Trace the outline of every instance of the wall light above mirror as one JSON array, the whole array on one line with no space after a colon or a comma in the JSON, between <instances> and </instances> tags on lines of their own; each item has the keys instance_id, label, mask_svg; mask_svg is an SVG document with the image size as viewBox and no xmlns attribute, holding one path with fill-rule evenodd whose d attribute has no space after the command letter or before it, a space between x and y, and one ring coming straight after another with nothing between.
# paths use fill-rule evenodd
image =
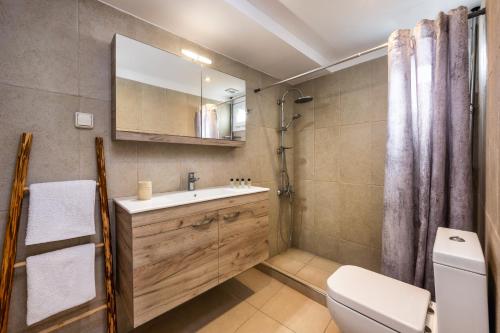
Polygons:
<instances>
[{"instance_id":1,"label":"wall light above mirror","mask_svg":"<svg viewBox=\"0 0 500 333\"><path fill-rule=\"evenodd\" d=\"M198 63L212 60L192 52L191 57L195 62L121 35L116 34L113 43L113 139L118 140L147 141L240 147L245 142L246 112L246 85L245 81Z\"/></svg>"}]
</instances>

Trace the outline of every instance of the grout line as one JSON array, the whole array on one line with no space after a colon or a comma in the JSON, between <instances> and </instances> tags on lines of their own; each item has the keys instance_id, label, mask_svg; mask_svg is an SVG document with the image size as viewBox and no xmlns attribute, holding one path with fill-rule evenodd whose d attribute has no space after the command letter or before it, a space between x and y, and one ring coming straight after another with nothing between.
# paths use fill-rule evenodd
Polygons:
<instances>
[{"instance_id":1,"label":"grout line","mask_svg":"<svg viewBox=\"0 0 500 333\"><path fill-rule=\"evenodd\" d=\"M293 332L297 332L295 331L284 323L268 314L264 312L259 310L260 313L269 318L277 322L282 326L286 327L288 329Z\"/></svg>"},{"instance_id":2,"label":"grout line","mask_svg":"<svg viewBox=\"0 0 500 333\"><path fill-rule=\"evenodd\" d=\"M93 97L86 96L82 96L78 94L74 94L56 91L35 87L26 86L0 81L0 85L3 85L14 88L25 89L43 93L48 94L61 95L59 96L65 97L69 97L82 98L89 99L97 101L106 102L111 102L111 100L109 100Z\"/></svg>"}]
</instances>

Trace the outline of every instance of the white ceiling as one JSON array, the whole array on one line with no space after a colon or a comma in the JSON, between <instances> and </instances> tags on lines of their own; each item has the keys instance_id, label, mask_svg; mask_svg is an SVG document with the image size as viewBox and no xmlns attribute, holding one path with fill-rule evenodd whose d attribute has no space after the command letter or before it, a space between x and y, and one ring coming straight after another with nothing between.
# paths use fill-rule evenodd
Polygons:
<instances>
[{"instance_id":1,"label":"white ceiling","mask_svg":"<svg viewBox=\"0 0 500 333\"><path fill-rule=\"evenodd\" d=\"M147 21L175 34L269 74L277 79L283 79L335 61L386 42L389 34L396 29L413 27L421 18L435 18L439 11L447 11L462 4L471 8L479 4L481 0L351 0L347 1L333 0L162 0L101 0L109 5ZM384 50L356 60L347 65L364 61L383 55Z\"/></svg>"}]
</instances>

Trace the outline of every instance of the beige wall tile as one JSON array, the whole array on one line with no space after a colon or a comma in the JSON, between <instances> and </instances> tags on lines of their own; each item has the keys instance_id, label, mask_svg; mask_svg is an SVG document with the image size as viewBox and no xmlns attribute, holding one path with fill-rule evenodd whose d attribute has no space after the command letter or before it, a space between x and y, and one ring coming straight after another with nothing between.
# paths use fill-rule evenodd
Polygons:
<instances>
[{"instance_id":1,"label":"beige wall tile","mask_svg":"<svg viewBox=\"0 0 500 333\"><path fill-rule=\"evenodd\" d=\"M338 262L347 263L351 264L349 261L345 262L341 261L340 250L340 238L334 237L328 234L324 233L319 230L314 230L314 239L316 248L314 253L319 256L324 258ZM357 254L353 253L353 257Z\"/></svg>"},{"instance_id":2,"label":"beige wall tile","mask_svg":"<svg viewBox=\"0 0 500 333\"><path fill-rule=\"evenodd\" d=\"M371 165L371 179L370 183L377 185L384 185L385 164L386 150L387 128L387 124L384 120L380 122L373 122L371 125L371 159L370 157Z\"/></svg>"},{"instance_id":3,"label":"beige wall tile","mask_svg":"<svg viewBox=\"0 0 500 333\"><path fill-rule=\"evenodd\" d=\"M299 181L295 183L296 195L294 199L294 224L302 229L303 228L314 229L314 217L315 213L314 204L315 196L314 189L314 185L313 181Z\"/></svg>"},{"instance_id":4,"label":"beige wall tile","mask_svg":"<svg viewBox=\"0 0 500 333\"><path fill-rule=\"evenodd\" d=\"M339 240L339 262L343 264L357 265L362 267L376 272L380 272L380 268L381 256L380 249L374 249L370 247L347 241L343 240Z\"/></svg>"},{"instance_id":5,"label":"beige wall tile","mask_svg":"<svg viewBox=\"0 0 500 333\"><path fill-rule=\"evenodd\" d=\"M339 161L340 177L341 182L357 184L368 184L371 180L371 158L370 154L371 136L371 124L367 123L365 124L361 124L346 126L342 126L340 132L340 157Z\"/></svg>"},{"instance_id":6,"label":"beige wall tile","mask_svg":"<svg viewBox=\"0 0 500 333\"><path fill-rule=\"evenodd\" d=\"M381 219L375 207L375 202L372 202L371 185L353 185L343 184L341 187L342 207L341 211L342 221L340 229L340 234L342 239L369 247L378 247L380 243L380 225Z\"/></svg>"},{"instance_id":7,"label":"beige wall tile","mask_svg":"<svg viewBox=\"0 0 500 333\"><path fill-rule=\"evenodd\" d=\"M314 176L314 180L327 181L333 181L337 180L339 171L338 172L340 145L340 127L336 126L337 127L318 128L315 130L314 149L314 165L315 169Z\"/></svg>"},{"instance_id":8,"label":"beige wall tile","mask_svg":"<svg viewBox=\"0 0 500 333\"><path fill-rule=\"evenodd\" d=\"M328 95L321 96L315 97L314 104L314 124L315 128L331 127L339 124L341 120L341 100L340 91L332 91L332 93Z\"/></svg>"},{"instance_id":9,"label":"beige wall tile","mask_svg":"<svg viewBox=\"0 0 500 333\"><path fill-rule=\"evenodd\" d=\"M2 185L0 210L6 210L10 193L10 185L12 181L19 140L22 132L33 132L33 139L28 176L29 183L79 179L79 132L74 126L74 114L79 108L79 101L78 97L53 93L27 88L23 88L0 84L0 116L2 127L0 134L0 168L5 171L0 176L0 184Z\"/></svg>"},{"instance_id":10,"label":"beige wall tile","mask_svg":"<svg viewBox=\"0 0 500 333\"><path fill-rule=\"evenodd\" d=\"M343 124L353 124L369 122L371 119L371 107L372 109L371 90L369 84L367 87L347 88L341 90L340 101L340 122Z\"/></svg>"},{"instance_id":11,"label":"beige wall tile","mask_svg":"<svg viewBox=\"0 0 500 333\"><path fill-rule=\"evenodd\" d=\"M314 229L320 233L332 237L338 238L340 235L341 226L344 222L342 213L345 208L343 206L343 197L346 193L342 192L342 188L337 182L318 181L314 181L314 196L315 194L314 208L315 212L314 217Z\"/></svg>"},{"instance_id":12,"label":"beige wall tile","mask_svg":"<svg viewBox=\"0 0 500 333\"><path fill-rule=\"evenodd\" d=\"M294 219L294 232L293 236L292 243L294 247L308 251L312 253L317 253L317 248L319 244L318 244L316 236L316 231L312 228L302 227L299 223L295 223Z\"/></svg>"},{"instance_id":13,"label":"beige wall tile","mask_svg":"<svg viewBox=\"0 0 500 333\"><path fill-rule=\"evenodd\" d=\"M300 223L296 222L294 228L294 246L333 260L343 260L347 263L359 262L365 266L378 267L379 258L368 256L368 250L345 251L341 249L342 245L341 240L349 239L374 250L378 254L381 242L380 228L383 217L383 191L386 130L387 90L387 57L383 57L336 72L307 82L307 88L312 84L315 98L313 122L311 126L314 131L314 184L307 186L301 186L306 178L303 173L295 172L294 177L297 186L294 221L299 221L300 203L305 198L314 197L315 223L310 223L310 215L303 214L306 218ZM304 161L306 153L298 151L295 157L295 165ZM300 146L298 131L295 130L295 142ZM361 190L346 191L357 187Z\"/></svg>"},{"instance_id":14,"label":"beige wall tile","mask_svg":"<svg viewBox=\"0 0 500 333\"><path fill-rule=\"evenodd\" d=\"M307 180L312 180L314 175L314 131L311 127L298 132L296 130L294 133L294 171L295 177L298 177L298 179Z\"/></svg>"},{"instance_id":15,"label":"beige wall tile","mask_svg":"<svg viewBox=\"0 0 500 333\"><path fill-rule=\"evenodd\" d=\"M42 1L27 1L6 1L1 3L2 18L0 22L0 39L2 43L2 51L0 55L1 71L0 82L14 85L34 88L75 95L78 93L78 59L77 46L78 42L77 9L77 1L54 0Z\"/></svg>"}]
</instances>

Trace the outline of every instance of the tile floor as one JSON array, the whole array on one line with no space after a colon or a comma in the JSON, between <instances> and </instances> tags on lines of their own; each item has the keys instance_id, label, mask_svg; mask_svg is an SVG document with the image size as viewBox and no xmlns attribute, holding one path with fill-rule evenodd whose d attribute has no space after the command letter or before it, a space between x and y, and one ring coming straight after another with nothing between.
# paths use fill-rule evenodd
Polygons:
<instances>
[{"instance_id":1,"label":"tile floor","mask_svg":"<svg viewBox=\"0 0 500 333\"><path fill-rule=\"evenodd\" d=\"M335 262L312 254L308 252L293 248L291 248L286 251L267 260L267 262L281 270L285 271L291 275L296 277L319 288L324 291L326 290L326 281L330 275L334 273L341 265L341 264Z\"/></svg>"},{"instance_id":2,"label":"tile floor","mask_svg":"<svg viewBox=\"0 0 500 333\"><path fill-rule=\"evenodd\" d=\"M227 333L235 332L242 333L272 333L276 332L291 333L341 333L331 319L328 309L266 274L256 269L251 269L174 309L162 316L138 328L134 332L144 332L153 333L160 332L179 333L204 332Z\"/></svg>"}]
</instances>

